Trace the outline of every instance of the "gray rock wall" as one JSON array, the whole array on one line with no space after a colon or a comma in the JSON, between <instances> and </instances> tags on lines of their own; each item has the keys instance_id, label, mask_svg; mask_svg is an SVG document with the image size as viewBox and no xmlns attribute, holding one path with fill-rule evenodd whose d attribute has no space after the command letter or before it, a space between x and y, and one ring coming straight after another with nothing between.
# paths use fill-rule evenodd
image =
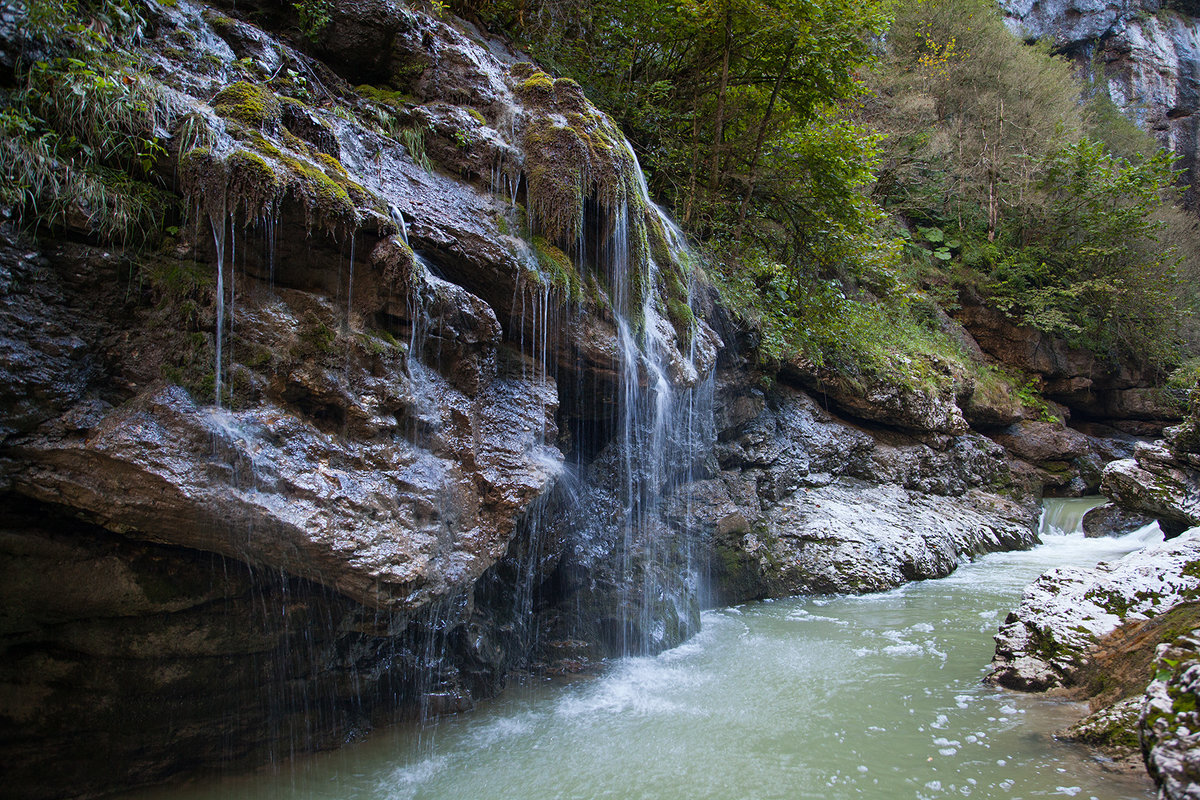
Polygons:
<instances>
[{"instance_id":1,"label":"gray rock wall","mask_svg":"<svg viewBox=\"0 0 1200 800\"><path fill-rule=\"evenodd\" d=\"M1055 50L1073 58L1079 71L1106 89L1111 99L1128 116L1156 138L1160 145L1176 152L1188 188L1185 199L1191 209L1196 210L1200 171L1196 158L1200 134L1200 24L1193 3L1162 3L1157 0L1123 0L1117 3L1094 0L1000 0L1013 32L1025 38L1049 41Z\"/></svg>"}]
</instances>

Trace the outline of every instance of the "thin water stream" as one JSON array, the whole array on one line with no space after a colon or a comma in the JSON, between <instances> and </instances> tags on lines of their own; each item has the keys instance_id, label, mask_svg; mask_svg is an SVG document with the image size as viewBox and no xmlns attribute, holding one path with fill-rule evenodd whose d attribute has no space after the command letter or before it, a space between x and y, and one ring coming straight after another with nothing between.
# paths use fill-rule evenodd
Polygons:
<instances>
[{"instance_id":1,"label":"thin water stream","mask_svg":"<svg viewBox=\"0 0 1200 800\"><path fill-rule=\"evenodd\" d=\"M1153 527L1120 539L1086 539L1079 533L1043 532L1045 544L1031 551L985 556L941 580L911 584L889 593L860 597L810 597L752 604L706 612L701 632L687 643L656 657L623 658L598 678L514 687L476 711L422 727L397 726L335 752L293 760L256 775L138 794L139 800L279 799L484 800L491 798L631 798L697 800L892 798L1027 798L1060 796L1111 800L1152 797L1147 779L1115 773L1084 748L1057 742L1049 734L1084 714L1082 705L1004 691L981 684L994 646L990 637L1030 581L1050 567L1115 559L1161 536ZM1051 501L1042 524L1075 527L1089 501Z\"/></svg>"}]
</instances>

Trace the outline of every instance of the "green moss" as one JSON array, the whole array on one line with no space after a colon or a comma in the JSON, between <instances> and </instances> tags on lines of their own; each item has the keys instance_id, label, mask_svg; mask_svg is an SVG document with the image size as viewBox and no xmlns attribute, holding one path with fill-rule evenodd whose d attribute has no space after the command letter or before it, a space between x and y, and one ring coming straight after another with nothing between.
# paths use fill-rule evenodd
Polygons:
<instances>
[{"instance_id":1,"label":"green moss","mask_svg":"<svg viewBox=\"0 0 1200 800\"><path fill-rule=\"evenodd\" d=\"M588 108L588 102L581 86L575 81L569 78L559 78L553 82L553 89L556 103L560 110L573 109L577 112L581 112Z\"/></svg>"},{"instance_id":2,"label":"green moss","mask_svg":"<svg viewBox=\"0 0 1200 800\"><path fill-rule=\"evenodd\" d=\"M242 134L235 137L251 146L255 151L261 154L280 161L284 156L283 152L270 140L258 130L249 130L243 129Z\"/></svg>"},{"instance_id":3,"label":"green moss","mask_svg":"<svg viewBox=\"0 0 1200 800\"><path fill-rule=\"evenodd\" d=\"M299 358L303 358L315 355L326 355L335 352L336 332L313 312L309 310L301 321L299 333L300 347L294 355Z\"/></svg>"},{"instance_id":4,"label":"green moss","mask_svg":"<svg viewBox=\"0 0 1200 800\"><path fill-rule=\"evenodd\" d=\"M1055 639L1050 631L1034 627L1030 629L1031 637L1034 651L1045 661L1051 661L1063 653L1063 646Z\"/></svg>"},{"instance_id":5,"label":"green moss","mask_svg":"<svg viewBox=\"0 0 1200 800\"><path fill-rule=\"evenodd\" d=\"M290 174L289 190L301 199L310 215L310 222L317 219L330 229L342 226L353 227L356 217L356 209L345 188L312 163L285 155L283 162Z\"/></svg>"},{"instance_id":6,"label":"green moss","mask_svg":"<svg viewBox=\"0 0 1200 800\"><path fill-rule=\"evenodd\" d=\"M246 150L238 150L226 157L226 167L228 171L228 182L227 186L230 198L234 200L233 209L241 205L248 216L256 216L266 212L283 190L283 182L275 169L259 154Z\"/></svg>"},{"instance_id":7,"label":"green moss","mask_svg":"<svg viewBox=\"0 0 1200 800\"><path fill-rule=\"evenodd\" d=\"M240 81L223 88L213 100L213 108L220 116L260 130L273 130L278 126L281 110L279 102L275 95L266 85Z\"/></svg>"},{"instance_id":8,"label":"green moss","mask_svg":"<svg viewBox=\"0 0 1200 800\"><path fill-rule=\"evenodd\" d=\"M332 179L340 181L349 181L349 175L339 160L326 153L317 153L314 158L324 167L326 172Z\"/></svg>"},{"instance_id":9,"label":"green moss","mask_svg":"<svg viewBox=\"0 0 1200 800\"><path fill-rule=\"evenodd\" d=\"M568 256L560 249L549 243L544 237L536 236L532 241L542 275L556 288L564 292L572 301L578 301L581 297L581 286L578 272Z\"/></svg>"},{"instance_id":10,"label":"green moss","mask_svg":"<svg viewBox=\"0 0 1200 800\"><path fill-rule=\"evenodd\" d=\"M1085 598L1095 603L1107 611L1119 617L1124 618L1132 605L1131 601L1119 593L1111 590L1092 588L1085 594Z\"/></svg>"},{"instance_id":11,"label":"green moss","mask_svg":"<svg viewBox=\"0 0 1200 800\"><path fill-rule=\"evenodd\" d=\"M367 100L399 110L403 109L407 102L411 101L411 96L401 92L386 88L363 84L355 87L355 92Z\"/></svg>"},{"instance_id":12,"label":"green moss","mask_svg":"<svg viewBox=\"0 0 1200 800\"><path fill-rule=\"evenodd\" d=\"M696 324L696 318L690 306L684 301L674 298L668 298L666 302L667 316L678 336L681 345L686 346L690 343Z\"/></svg>"},{"instance_id":13,"label":"green moss","mask_svg":"<svg viewBox=\"0 0 1200 800\"><path fill-rule=\"evenodd\" d=\"M220 34L227 34L231 31L236 29L236 24L234 20L210 8L202 12L202 18Z\"/></svg>"},{"instance_id":14,"label":"green moss","mask_svg":"<svg viewBox=\"0 0 1200 800\"><path fill-rule=\"evenodd\" d=\"M480 125L486 125L487 121L483 114L474 108L468 108L467 111L470 116Z\"/></svg>"},{"instance_id":15,"label":"green moss","mask_svg":"<svg viewBox=\"0 0 1200 800\"><path fill-rule=\"evenodd\" d=\"M517 90L522 99L532 101L547 100L553 97L554 91L554 81L550 76L539 71L525 80Z\"/></svg>"}]
</instances>

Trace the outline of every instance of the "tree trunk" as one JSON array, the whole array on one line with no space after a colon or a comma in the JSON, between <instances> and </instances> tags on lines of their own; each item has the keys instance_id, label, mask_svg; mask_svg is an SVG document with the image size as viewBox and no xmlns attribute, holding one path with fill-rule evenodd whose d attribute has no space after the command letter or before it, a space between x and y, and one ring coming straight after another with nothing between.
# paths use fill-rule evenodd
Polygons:
<instances>
[{"instance_id":1,"label":"tree trunk","mask_svg":"<svg viewBox=\"0 0 1200 800\"><path fill-rule=\"evenodd\" d=\"M737 232L737 239L741 238L748 208L756 182L756 169L775 104L783 81L790 70L790 66L795 44L795 39L789 45L782 67L777 75L769 101L760 123L752 156L748 171L746 192L740 205Z\"/></svg>"},{"instance_id":2,"label":"tree trunk","mask_svg":"<svg viewBox=\"0 0 1200 800\"><path fill-rule=\"evenodd\" d=\"M726 1L725 8L725 30L721 76L718 91L713 146L710 161L710 173L708 183L709 193L715 193L720 183L720 158L723 147L725 102L727 93L732 43L732 10L730 4Z\"/></svg>"}]
</instances>

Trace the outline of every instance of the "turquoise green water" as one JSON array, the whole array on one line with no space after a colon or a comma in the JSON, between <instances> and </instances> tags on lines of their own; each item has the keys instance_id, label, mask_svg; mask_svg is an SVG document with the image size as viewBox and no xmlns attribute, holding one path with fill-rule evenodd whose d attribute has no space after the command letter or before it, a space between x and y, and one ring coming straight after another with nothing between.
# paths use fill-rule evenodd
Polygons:
<instances>
[{"instance_id":1,"label":"turquoise green water","mask_svg":"<svg viewBox=\"0 0 1200 800\"><path fill-rule=\"evenodd\" d=\"M623 659L598 678L515 687L474 712L424 727L398 726L335 752L295 760L263 773L136 795L141 800L377 798L381 800L520 798L644 798L648 800L766 798L996 798L1073 797L1106 800L1152 797L1147 780L1114 775L1086 749L1056 742L1049 733L1081 716L1083 706L998 690L980 684L993 650L992 635L1027 583L1049 567L1115 558L1143 545L1150 534L1092 541L1074 534L1045 536L1046 544L1030 552L992 555L962 566L953 576L874 596L806 598L751 604L705 613L702 632L689 643L656 657ZM1073 508L1064 524L1073 525L1081 512Z\"/></svg>"}]
</instances>

